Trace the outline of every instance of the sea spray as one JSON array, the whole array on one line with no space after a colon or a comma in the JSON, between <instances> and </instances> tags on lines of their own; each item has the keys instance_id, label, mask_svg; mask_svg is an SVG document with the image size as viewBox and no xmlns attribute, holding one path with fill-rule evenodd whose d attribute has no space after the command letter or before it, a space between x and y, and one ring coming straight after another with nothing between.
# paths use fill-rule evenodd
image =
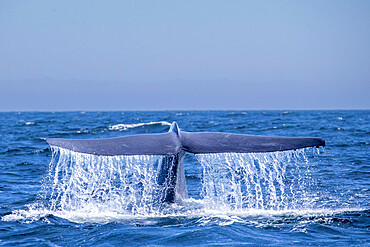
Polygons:
<instances>
[{"instance_id":1,"label":"sea spray","mask_svg":"<svg viewBox=\"0 0 370 247\"><path fill-rule=\"evenodd\" d=\"M202 167L203 172L202 177L202 196L205 201L205 207L214 210L228 211L239 210L290 210L305 209L312 207L313 197L310 192L316 184L311 175L310 167L307 158L307 150L298 150L296 151L290 151L267 153L233 153L211 154L198 154L196 156Z\"/></svg>"},{"instance_id":2,"label":"sea spray","mask_svg":"<svg viewBox=\"0 0 370 247\"><path fill-rule=\"evenodd\" d=\"M60 212L77 213L81 215L109 215L113 214L137 216L174 215L185 215L200 214L210 212L245 212L249 210L268 211L279 211L307 209L313 203L311 189L314 184L311 174L307 157L308 149L293 151L266 153L235 153L203 154L195 155L201 166L202 178L200 182L201 190L201 200L190 199L182 205L175 205L163 204L160 199L162 194L166 189L158 179L159 175L158 169L165 160L166 156L154 155L110 156L100 156L79 153L56 147L52 147L53 155L49 167L48 174L45 178L40 195L46 208L60 216Z\"/></svg>"},{"instance_id":3,"label":"sea spray","mask_svg":"<svg viewBox=\"0 0 370 247\"><path fill-rule=\"evenodd\" d=\"M53 152L52 161L50 162L48 174L44 181L42 192L40 194L50 210L55 211L102 212L113 212L131 214L139 214L144 215L157 210L158 203L157 199L160 193L160 189L157 183L157 168L163 156L145 155L121 156L99 156L79 153L56 147L52 147Z\"/></svg>"}]
</instances>

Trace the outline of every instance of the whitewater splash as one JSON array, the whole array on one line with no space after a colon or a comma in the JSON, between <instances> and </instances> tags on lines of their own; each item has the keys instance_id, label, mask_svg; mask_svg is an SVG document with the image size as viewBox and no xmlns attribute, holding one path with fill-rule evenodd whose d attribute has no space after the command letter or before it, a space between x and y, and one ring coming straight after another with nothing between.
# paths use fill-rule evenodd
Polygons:
<instances>
[{"instance_id":1,"label":"whitewater splash","mask_svg":"<svg viewBox=\"0 0 370 247\"><path fill-rule=\"evenodd\" d=\"M306 209L313 206L314 199L312 191L314 190L315 182L311 175L310 168L306 154L307 150L299 150L295 151L289 151L269 153L235 153L213 154L201 154L195 155L203 167L202 194L208 208L227 211L251 209L256 210L287 210Z\"/></svg>"},{"instance_id":2,"label":"whitewater splash","mask_svg":"<svg viewBox=\"0 0 370 247\"><path fill-rule=\"evenodd\" d=\"M157 176L157 168L161 163L163 157L152 155L114 156L98 156L80 153L75 152L61 148L53 147L53 156L49 168L48 175L44 181L43 188L41 194L43 201L47 202L47 207L53 211L104 212L115 212L120 213L145 215L159 210L153 207L159 206L159 197L161 190L156 180Z\"/></svg>"},{"instance_id":3,"label":"whitewater splash","mask_svg":"<svg viewBox=\"0 0 370 247\"><path fill-rule=\"evenodd\" d=\"M156 122L141 123L131 124L119 124L113 125L108 127L109 130L114 130L125 131L129 129L134 128L151 125L158 125L167 126L171 126L171 123L170 123L166 121L160 121Z\"/></svg>"},{"instance_id":4,"label":"whitewater splash","mask_svg":"<svg viewBox=\"0 0 370 247\"><path fill-rule=\"evenodd\" d=\"M156 155L110 156L98 156L79 153L56 147L52 147L53 155L47 175L44 179L39 202L29 206L29 211L20 210L12 215L8 215L2 220L22 218L37 211L42 215L51 214L74 221L90 221L99 222L114 219L132 217L191 216L210 215L229 215L234 213L241 215L260 214L264 212L268 214L309 210L314 208L314 195L311 190L314 185L307 157L308 149L270 153L246 154L232 153L210 154L203 154L195 155L201 166L202 178L199 182L201 189L201 200L190 198L180 203L167 204L161 202L160 197L166 188L158 183L158 169L166 156Z\"/></svg>"}]
</instances>

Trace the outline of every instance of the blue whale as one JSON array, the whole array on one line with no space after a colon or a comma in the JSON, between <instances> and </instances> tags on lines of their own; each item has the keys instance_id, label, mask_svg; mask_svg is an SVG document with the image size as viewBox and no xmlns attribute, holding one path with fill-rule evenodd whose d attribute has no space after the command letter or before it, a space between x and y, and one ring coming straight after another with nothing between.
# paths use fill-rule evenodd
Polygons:
<instances>
[{"instance_id":1,"label":"blue whale","mask_svg":"<svg viewBox=\"0 0 370 247\"><path fill-rule=\"evenodd\" d=\"M183 160L186 152L195 154L214 153L255 153L294 150L309 147L314 147L325 146L325 142L322 138L310 137L274 137L215 132L190 132L180 131L176 122L173 122L168 133L156 134L147 134L127 136L118 138L102 139L67 139L51 138L46 140L48 144L70 150L76 152L103 156L126 155L163 155L163 159L161 165L158 169L157 183L165 188L161 196L161 201L166 202L175 202L187 198L187 192Z\"/></svg>"}]
</instances>

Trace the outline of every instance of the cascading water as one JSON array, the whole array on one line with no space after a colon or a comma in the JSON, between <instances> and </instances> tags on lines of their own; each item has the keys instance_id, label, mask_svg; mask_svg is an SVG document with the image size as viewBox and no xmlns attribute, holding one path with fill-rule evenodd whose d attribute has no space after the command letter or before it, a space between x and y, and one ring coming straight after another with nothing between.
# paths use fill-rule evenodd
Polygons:
<instances>
[{"instance_id":1,"label":"cascading water","mask_svg":"<svg viewBox=\"0 0 370 247\"><path fill-rule=\"evenodd\" d=\"M310 188L314 185L306 155L307 150L291 151L268 153L257 153L243 154L237 153L203 154L196 155L202 171L202 178L199 184L201 188L201 200L188 199L181 204L172 205L161 203L162 192L168 189L160 182L158 169L167 156L153 155L111 156L100 156L78 153L61 148L53 147L53 154L48 173L44 180L41 196L45 207L51 212L59 216L75 214L94 215L106 215L151 216L209 214L210 211L229 213L252 210L270 210L274 211L304 209L312 205L313 199L310 193Z\"/></svg>"},{"instance_id":2,"label":"cascading water","mask_svg":"<svg viewBox=\"0 0 370 247\"><path fill-rule=\"evenodd\" d=\"M207 208L226 211L256 209L257 210L289 210L304 209L312 205L313 198L309 192L315 184L310 174L310 170L308 161L306 157L306 150L299 150L297 151L291 151L268 153L234 153L212 154L198 154L196 156L203 168L202 181L202 193Z\"/></svg>"},{"instance_id":3,"label":"cascading water","mask_svg":"<svg viewBox=\"0 0 370 247\"><path fill-rule=\"evenodd\" d=\"M48 204L48 208L53 211L61 210L66 211L92 212L97 211L144 215L156 211L159 205L158 200L161 190L157 183L157 168L163 157L151 155L117 156L98 156L73 152L62 148L53 147L53 155L52 160L49 166L48 176L46 177L41 195Z\"/></svg>"}]
</instances>

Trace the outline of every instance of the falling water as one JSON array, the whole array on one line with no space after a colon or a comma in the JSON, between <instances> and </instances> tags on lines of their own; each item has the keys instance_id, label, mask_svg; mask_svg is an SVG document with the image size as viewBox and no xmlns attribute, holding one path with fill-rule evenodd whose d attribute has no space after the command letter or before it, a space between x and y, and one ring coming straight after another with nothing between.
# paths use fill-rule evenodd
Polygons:
<instances>
[{"instance_id":1,"label":"falling water","mask_svg":"<svg viewBox=\"0 0 370 247\"><path fill-rule=\"evenodd\" d=\"M45 179L41 196L48 204L49 209L53 211L96 212L108 211L120 213L145 215L156 210L159 205L157 200L161 189L156 182L157 172L157 166L160 165L162 156L146 155L122 156L99 156L74 152L61 148L53 147L53 156L49 168L48 175Z\"/></svg>"},{"instance_id":2,"label":"falling water","mask_svg":"<svg viewBox=\"0 0 370 247\"><path fill-rule=\"evenodd\" d=\"M129 215L162 215L168 213L175 214L179 213L160 202L161 193L166 189L160 183L158 177L158 169L164 161L166 156L154 155L112 156L99 156L74 152L62 148L52 147L53 154L48 173L44 181L41 196L46 208L53 212L70 212L91 214L105 212ZM180 213L193 214L196 207L197 212L211 210L216 210L220 212L255 209L260 210L289 210L304 209L313 203L310 188L315 184L310 174L310 170L305 150L284 152L240 154L236 153L204 154L196 155L202 169L201 190L201 199L197 205L201 205L201 209L185 202L189 207ZM188 202L195 202L192 198Z\"/></svg>"},{"instance_id":3,"label":"falling water","mask_svg":"<svg viewBox=\"0 0 370 247\"><path fill-rule=\"evenodd\" d=\"M309 192L313 187L315 183L311 176L309 163L306 156L306 150L300 150L296 151L291 151L268 153L244 153L203 154L195 155L202 166L203 171L202 178L202 195L208 208L226 211L235 210L257 209L258 210L290 210L303 209L311 207L314 199L313 194Z\"/></svg>"}]
</instances>

